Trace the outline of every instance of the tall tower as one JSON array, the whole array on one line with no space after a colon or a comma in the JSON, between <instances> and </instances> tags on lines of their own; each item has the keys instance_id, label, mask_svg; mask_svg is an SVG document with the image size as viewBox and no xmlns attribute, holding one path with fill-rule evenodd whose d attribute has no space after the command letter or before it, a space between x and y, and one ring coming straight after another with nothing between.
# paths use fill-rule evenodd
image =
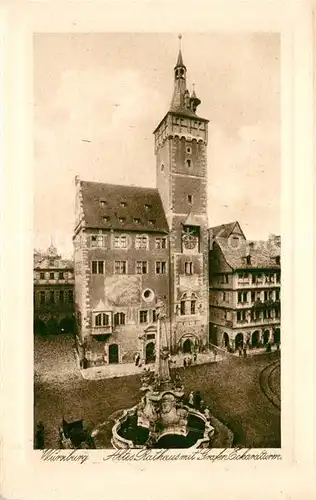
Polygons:
<instances>
[{"instance_id":1,"label":"tall tower","mask_svg":"<svg viewBox=\"0 0 316 500\"><path fill-rule=\"evenodd\" d=\"M170 286L170 346L173 352L179 350L189 352L208 343L208 241L207 200L207 160L206 153L208 133L208 120L198 116L196 112L201 101L197 98L194 88L191 94L187 88L186 74L187 70L184 64L180 45L177 61L174 70L174 89L170 108L155 130L155 144L157 185L162 201L170 231L170 262L169 266Z\"/></svg>"}]
</instances>

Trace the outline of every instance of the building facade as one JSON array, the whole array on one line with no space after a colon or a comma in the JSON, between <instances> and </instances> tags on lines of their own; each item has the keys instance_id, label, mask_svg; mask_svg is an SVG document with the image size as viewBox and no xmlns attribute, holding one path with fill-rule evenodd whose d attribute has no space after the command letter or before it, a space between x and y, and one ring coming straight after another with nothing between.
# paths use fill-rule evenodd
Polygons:
<instances>
[{"instance_id":1,"label":"building facade","mask_svg":"<svg viewBox=\"0 0 316 500\"><path fill-rule=\"evenodd\" d=\"M33 291L34 297L34 333L44 334L67 333L75 333L74 300L74 274L73 261L62 259L52 244L45 253L34 251L34 265L33 269L34 277Z\"/></svg>"},{"instance_id":2,"label":"building facade","mask_svg":"<svg viewBox=\"0 0 316 500\"><path fill-rule=\"evenodd\" d=\"M207 163L206 154L208 121L195 114L200 101L194 91L190 94L186 84L186 70L180 49L174 72L174 90L170 108L155 130L156 188L152 189L87 182L76 178L76 225L74 233L75 261L75 300L78 330L78 349L80 358L85 358L90 365L130 362L138 352L145 362L153 361L155 354L156 320L156 302L164 301L167 317L164 323L171 352L191 352L195 349L202 349L208 345L208 248L207 195Z\"/></svg>"},{"instance_id":3,"label":"building facade","mask_svg":"<svg viewBox=\"0 0 316 500\"><path fill-rule=\"evenodd\" d=\"M234 351L245 344L250 347L259 347L271 343L280 344L280 312L281 308L280 287L280 237L272 237L267 241L247 241L238 222L220 226L210 229L210 256L209 260L210 278L209 300L210 310L210 326L209 335L210 343Z\"/></svg>"}]
</instances>

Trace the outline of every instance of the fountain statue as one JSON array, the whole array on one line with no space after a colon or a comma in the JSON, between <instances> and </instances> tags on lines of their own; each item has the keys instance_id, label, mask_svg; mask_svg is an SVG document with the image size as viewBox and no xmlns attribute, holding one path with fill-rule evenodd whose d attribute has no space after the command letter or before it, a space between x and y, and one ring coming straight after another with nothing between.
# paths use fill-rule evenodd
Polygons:
<instances>
[{"instance_id":1,"label":"fountain statue","mask_svg":"<svg viewBox=\"0 0 316 500\"><path fill-rule=\"evenodd\" d=\"M142 383L141 390L143 394L139 403L134 407L126 410L122 410L116 419L112 431L111 443L114 448L191 448L210 447L212 438L214 434L214 429L210 424L206 416L196 409L186 405L183 401L184 389L179 374L175 371L172 377L169 365L169 351L167 343L166 326L166 314L164 302L159 301L156 306L157 318L156 351L155 368L154 373L145 368L141 379ZM97 432L94 432L94 437L97 437Z\"/></svg>"}]
</instances>

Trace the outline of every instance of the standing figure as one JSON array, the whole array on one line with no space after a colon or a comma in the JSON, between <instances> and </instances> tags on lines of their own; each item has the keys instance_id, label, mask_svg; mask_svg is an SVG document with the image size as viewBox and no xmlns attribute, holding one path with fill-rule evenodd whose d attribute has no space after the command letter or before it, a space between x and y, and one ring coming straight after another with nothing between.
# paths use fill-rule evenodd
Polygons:
<instances>
[{"instance_id":1,"label":"standing figure","mask_svg":"<svg viewBox=\"0 0 316 500\"><path fill-rule=\"evenodd\" d=\"M184 358L183 363L184 368L186 368L187 364L187 362L186 358Z\"/></svg>"},{"instance_id":2,"label":"standing figure","mask_svg":"<svg viewBox=\"0 0 316 500\"><path fill-rule=\"evenodd\" d=\"M195 351L193 357L193 362L196 363L197 359L197 354Z\"/></svg>"},{"instance_id":3,"label":"standing figure","mask_svg":"<svg viewBox=\"0 0 316 500\"><path fill-rule=\"evenodd\" d=\"M135 356L135 366L138 366L139 365L140 357L139 353L138 352Z\"/></svg>"},{"instance_id":4,"label":"standing figure","mask_svg":"<svg viewBox=\"0 0 316 500\"><path fill-rule=\"evenodd\" d=\"M247 356L247 352L246 345L244 345L243 348L243 355L246 359Z\"/></svg>"},{"instance_id":5,"label":"standing figure","mask_svg":"<svg viewBox=\"0 0 316 500\"><path fill-rule=\"evenodd\" d=\"M191 391L189 395L189 399L188 401L190 406L193 406L194 404L194 395L192 391Z\"/></svg>"},{"instance_id":6,"label":"standing figure","mask_svg":"<svg viewBox=\"0 0 316 500\"><path fill-rule=\"evenodd\" d=\"M242 349L240 345L239 344L238 350L240 358L242 355Z\"/></svg>"}]
</instances>

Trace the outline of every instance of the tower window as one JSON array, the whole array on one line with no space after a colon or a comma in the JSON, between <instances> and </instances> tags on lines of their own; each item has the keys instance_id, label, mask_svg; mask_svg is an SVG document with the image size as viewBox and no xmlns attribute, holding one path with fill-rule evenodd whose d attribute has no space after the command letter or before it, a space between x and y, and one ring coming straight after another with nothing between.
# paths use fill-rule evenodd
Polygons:
<instances>
[{"instance_id":1,"label":"tower window","mask_svg":"<svg viewBox=\"0 0 316 500\"><path fill-rule=\"evenodd\" d=\"M185 262L185 274L190 275L194 274L193 273L193 262Z\"/></svg>"},{"instance_id":2,"label":"tower window","mask_svg":"<svg viewBox=\"0 0 316 500\"><path fill-rule=\"evenodd\" d=\"M192 165L191 159L187 159L186 162L187 167L190 168Z\"/></svg>"},{"instance_id":3,"label":"tower window","mask_svg":"<svg viewBox=\"0 0 316 500\"><path fill-rule=\"evenodd\" d=\"M138 218L133 218L133 222L136 224L139 224L140 223L140 219Z\"/></svg>"},{"instance_id":4,"label":"tower window","mask_svg":"<svg viewBox=\"0 0 316 500\"><path fill-rule=\"evenodd\" d=\"M193 203L193 197L190 193L188 196L188 203L191 204Z\"/></svg>"},{"instance_id":5,"label":"tower window","mask_svg":"<svg viewBox=\"0 0 316 500\"><path fill-rule=\"evenodd\" d=\"M151 207L151 205L147 204L143 205L145 206L145 210L148 211Z\"/></svg>"},{"instance_id":6,"label":"tower window","mask_svg":"<svg viewBox=\"0 0 316 500\"><path fill-rule=\"evenodd\" d=\"M123 217L119 217L119 221L120 223L124 223L125 222L125 218Z\"/></svg>"},{"instance_id":7,"label":"tower window","mask_svg":"<svg viewBox=\"0 0 316 500\"><path fill-rule=\"evenodd\" d=\"M124 201L120 202L120 204L121 207L126 207L127 205L128 204Z\"/></svg>"},{"instance_id":8,"label":"tower window","mask_svg":"<svg viewBox=\"0 0 316 500\"><path fill-rule=\"evenodd\" d=\"M108 222L110 218L108 217L110 216L104 216L103 219L104 222Z\"/></svg>"},{"instance_id":9,"label":"tower window","mask_svg":"<svg viewBox=\"0 0 316 500\"><path fill-rule=\"evenodd\" d=\"M153 226L154 225L156 221L153 219L149 220L148 221L149 225Z\"/></svg>"},{"instance_id":10,"label":"tower window","mask_svg":"<svg viewBox=\"0 0 316 500\"><path fill-rule=\"evenodd\" d=\"M161 167L161 172L165 171L164 170L164 165L162 162Z\"/></svg>"},{"instance_id":11,"label":"tower window","mask_svg":"<svg viewBox=\"0 0 316 500\"><path fill-rule=\"evenodd\" d=\"M192 153L192 151L191 147L187 147L186 150L187 153L190 154Z\"/></svg>"}]
</instances>

